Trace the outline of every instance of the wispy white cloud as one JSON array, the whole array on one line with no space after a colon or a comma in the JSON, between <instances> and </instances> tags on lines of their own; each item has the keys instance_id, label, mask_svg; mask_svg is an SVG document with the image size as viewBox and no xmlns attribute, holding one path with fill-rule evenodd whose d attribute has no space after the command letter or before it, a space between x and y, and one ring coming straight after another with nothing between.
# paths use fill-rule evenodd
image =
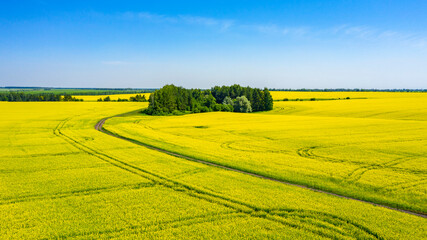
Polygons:
<instances>
[{"instance_id":1,"label":"wispy white cloud","mask_svg":"<svg viewBox=\"0 0 427 240\"><path fill-rule=\"evenodd\" d=\"M392 38L397 36L397 38L400 34L398 32L394 31L387 30L383 32L378 35L379 38Z\"/></svg>"},{"instance_id":2,"label":"wispy white cloud","mask_svg":"<svg viewBox=\"0 0 427 240\"><path fill-rule=\"evenodd\" d=\"M141 20L156 23L181 24L207 27L223 31L227 31L233 28L233 31L248 30L260 34L275 35L283 37L303 37L313 39L318 39L334 37L353 39L375 42L380 42L382 41L400 43L416 47L427 47L427 36L424 34L404 33L388 29L386 30L364 25L358 25L344 24L335 26L328 28L315 28L307 26L291 26L272 24L257 23L253 24L244 24L232 19L225 19L191 15L165 15L147 12L126 12L117 14L121 19L132 20Z\"/></svg>"},{"instance_id":3,"label":"wispy white cloud","mask_svg":"<svg viewBox=\"0 0 427 240\"><path fill-rule=\"evenodd\" d=\"M157 14L146 12L126 12L121 14L120 13L120 17L128 20L134 20L138 19L142 20L146 20L148 21L161 23L163 22L174 23L178 22L178 19L176 17L172 17L170 16Z\"/></svg>"},{"instance_id":4,"label":"wispy white cloud","mask_svg":"<svg viewBox=\"0 0 427 240\"><path fill-rule=\"evenodd\" d=\"M349 27L344 29L344 33L348 35L352 35L359 38L366 38L375 37L377 33L377 31L369 27L363 26L355 26L353 27Z\"/></svg>"},{"instance_id":5,"label":"wispy white cloud","mask_svg":"<svg viewBox=\"0 0 427 240\"><path fill-rule=\"evenodd\" d=\"M416 33L405 33L397 31L389 30L383 30L372 27L366 26L354 26L346 24L334 27L329 30L324 32L337 36L344 36L359 39L376 42L392 42L401 43L412 46L417 47L423 47L427 46L427 38L424 34Z\"/></svg>"},{"instance_id":6,"label":"wispy white cloud","mask_svg":"<svg viewBox=\"0 0 427 240\"><path fill-rule=\"evenodd\" d=\"M191 24L197 25L212 26L217 26L221 28L223 30L225 30L229 28L234 24L234 20L220 19L202 17L198 16L184 15L179 15L179 19L186 23Z\"/></svg>"},{"instance_id":7,"label":"wispy white cloud","mask_svg":"<svg viewBox=\"0 0 427 240\"><path fill-rule=\"evenodd\" d=\"M253 30L257 32L262 34L266 34L284 36L302 36L310 34L311 30L307 27L288 27L280 26L273 24L255 24L253 25L241 25L242 27Z\"/></svg>"},{"instance_id":8,"label":"wispy white cloud","mask_svg":"<svg viewBox=\"0 0 427 240\"><path fill-rule=\"evenodd\" d=\"M128 12L120 14L121 18L129 20L142 20L159 23L185 24L192 25L197 25L209 27L217 27L222 30L226 30L232 26L233 26L234 22L233 20L225 19L210 18L206 17L190 15L182 15L172 16L157 14L146 12Z\"/></svg>"}]
</instances>

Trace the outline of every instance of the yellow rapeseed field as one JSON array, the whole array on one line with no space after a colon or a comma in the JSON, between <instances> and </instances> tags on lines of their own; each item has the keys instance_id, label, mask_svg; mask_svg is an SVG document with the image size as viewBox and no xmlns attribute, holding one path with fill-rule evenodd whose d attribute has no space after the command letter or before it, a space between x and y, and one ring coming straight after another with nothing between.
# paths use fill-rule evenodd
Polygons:
<instances>
[{"instance_id":1,"label":"yellow rapeseed field","mask_svg":"<svg viewBox=\"0 0 427 240\"><path fill-rule=\"evenodd\" d=\"M369 99L400 98L425 98L425 93L419 92L420 93L414 92L312 92L306 91L308 92L288 91L270 91L271 94L274 100L282 100L286 98L289 100L292 99L309 99L313 98L322 99L339 98L344 99L348 97L351 99L369 98Z\"/></svg>"},{"instance_id":2,"label":"yellow rapeseed field","mask_svg":"<svg viewBox=\"0 0 427 240\"><path fill-rule=\"evenodd\" d=\"M131 94L119 94L101 95L73 95L73 97L75 97L78 99L82 99L85 101L96 101L100 98L104 99L105 98L109 96L111 100L125 99L128 99L137 95L144 95L147 100L150 94L151 93L140 93L138 94L135 93Z\"/></svg>"},{"instance_id":3,"label":"yellow rapeseed field","mask_svg":"<svg viewBox=\"0 0 427 240\"><path fill-rule=\"evenodd\" d=\"M274 111L250 114L232 113L211 113L180 116L136 116L132 118L115 118L107 122L107 129L118 134L133 138L145 143L186 155L278 179L301 184L345 195L407 209L423 212L427 212L427 203L426 199L427 183L427 93L346 93L302 92L273 92L273 96L314 97L333 97L350 95L355 98L363 96L369 99L318 101L276 101Z\"/></svg>"},{"instance_id":4,"label":"yellow rapeseed field","mask_svg":"<svg viewBox=\"0 0 427 240\"><path fill-rule=\"evenodd\" d=\"M379 191L391 186L390 195L385 195L384 202L390 202L390 196L400 196L402 206L425 209L416 198L422 196L423 182L415 183L424 174L425 126L422 114L406 113L390 113L386 108L373 117L363 116L362 111L348 116L334 116L333 108L323 116L317 116L311 105L321 102L294 102L290 105L277 106L273 112L252 114L222 113L195 114L176 117L155 117L141 115L137 110L147 107L148 103L118 102L0 102L0 110L5 117L0 119L0 239L105 239L109 238L128 239L328 239L422 239L427 233L427 219L357 201L342 198L214 167L171 156L97 131L93 128L100 119L126 112L137 111L132 114L107 119L106 128L131 138L168 148L173 146L175 151L280 178L287 178L338 191L348 189L354 192L364 186L378 186ZM376 182L368 183L366 179L375 179L375 174L389 183ZM368 188L362 193L371 195L374 200L379 197ZM392 181L388 174L395 174L396 181ZM329 102L339 104L348 102L338 100ZM410 159L398 159L402 154ZM214 138L220 145L213 144Z\"/></svg>"}]
</instances>

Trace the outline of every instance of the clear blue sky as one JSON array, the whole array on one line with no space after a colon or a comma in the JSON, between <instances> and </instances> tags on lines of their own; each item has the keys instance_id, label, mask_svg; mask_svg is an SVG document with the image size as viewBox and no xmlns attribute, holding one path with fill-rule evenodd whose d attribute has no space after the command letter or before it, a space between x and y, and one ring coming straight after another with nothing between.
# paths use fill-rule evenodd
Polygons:
<instances>
[{"instance_id":1,"label":"clear blue sky","mask_svg":"<svg viewBox=\"0 0 427 240\"><path fill-rule=\"evenodd\" d=\"M287 88L427 88L427 1L388 1L384 0L368 1L359 0L349 1L166 1L3 1L0 8L0 86L106 87L159 87L170 82L185 87L208 88L215 85L241 84L258 87Z\"/></svg>"}]
</instances>

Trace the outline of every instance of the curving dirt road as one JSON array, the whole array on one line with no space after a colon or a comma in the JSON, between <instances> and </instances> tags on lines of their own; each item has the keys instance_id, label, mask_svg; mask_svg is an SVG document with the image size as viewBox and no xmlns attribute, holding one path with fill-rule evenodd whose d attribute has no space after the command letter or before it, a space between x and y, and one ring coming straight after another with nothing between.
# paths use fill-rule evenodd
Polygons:
<instances>
[{"instance_id":1,"label":"curving dirt road","mask_svg":"<svg viewBox=\"0 0 427 240\"><path fill-rule=\"evenodd\" d=\"M113 117L117 117L125 115L130 113L126 113L118 115L101 119L95 126L95 129L99 131L114 137L131 142L138 145L145 147L149 149L164 153L175 157L182 158L188 160L219 168L240 173L268 180L302 188L342 198L349 199L370 204L376 206L398 211L417 216L427 218L426 214L395 208L380 204L346 196L318 189L313 188L303 185L296 184L268 177L254 173L241 170L210 162L190 157L169 151L146 144L130 138L115 134L103 128L103 126L106 120ZM136 111L130 112L132 113Z\"/></svg>"}]
</instances>

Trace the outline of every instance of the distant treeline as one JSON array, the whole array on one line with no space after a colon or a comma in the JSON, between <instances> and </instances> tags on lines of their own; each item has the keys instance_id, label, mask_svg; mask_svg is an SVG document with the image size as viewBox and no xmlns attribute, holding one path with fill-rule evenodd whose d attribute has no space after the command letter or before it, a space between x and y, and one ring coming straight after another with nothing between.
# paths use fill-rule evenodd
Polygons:
<instances>
[{"instance_id":1,"label":"distant treeline","mask_svg":"<svg viewBox=\"0 0 427 240\"><path fill-rule=\"evenodd\" d=\"M78 99L67 94L64 95L51 93L35 93L37 94L22 92L0 92L0 101L18 102L39 101L83 101L83 99Z\"/></svg>"},{"instance_id":2,"label":"distant treeline","mask_svg":"<svg viewBox=\"0 0 427 240\"><path fill-rule=\"evenodd\" d=\"M427 92L427 89L361 89L357 88L353 89L340 88L330 89L304 89L306 88L298 89L280 89L274 88L268 90L273 91L289 91L308 92Z\"/></svg>"},{"instance_id":3,"label":"distant treeline","mask_svg":"<svg viewBox=\"0 0 427 240\"><path fill-rule=\"evenodd\" d=\"M0 88L0 92L4 92L8 91L13 92L22 92L35 94L44 93L50 93L64 95L105 95L122 94L145 93L150 93L156 90L154 89L142 89L120 88L57 88L35 87L3 87L5 88Z\"/></svg>"},{"instance_id":4,"label":"distant treeline","mask_svg":"<svg viewBox=\"0 0 427 240\"><path fill-rule=\"evenodd\" d=\"M144 112L151 115L167 115L172 114L177 115L187 113L193 113L217 111L240 112L251 112L272 110L273 106L273 99L267 87L263 90L255 88L246 87L242 87L238 85L229 86L215 87L210 90L192 89L187 89L171 85L167 85L162 88L154 92L150 95L148 108Z\"/></svg>"},{"instance_id":5,"label":"distant treeline","mask_svg":"<svg viewBox=\"0 0 427 240\"><path fill-rule=\"evenodd\" d=\"M119 98L116 100L111 100L110 96L104 97L106 98L101 98L97 99L98 102L102 102L103 101L108 102L110 101L125 102L129 101L134 102L147 102L145 95L137 94L136 96L132 96L128 99L124 98Z\"/></svg>"}]
</instances>

